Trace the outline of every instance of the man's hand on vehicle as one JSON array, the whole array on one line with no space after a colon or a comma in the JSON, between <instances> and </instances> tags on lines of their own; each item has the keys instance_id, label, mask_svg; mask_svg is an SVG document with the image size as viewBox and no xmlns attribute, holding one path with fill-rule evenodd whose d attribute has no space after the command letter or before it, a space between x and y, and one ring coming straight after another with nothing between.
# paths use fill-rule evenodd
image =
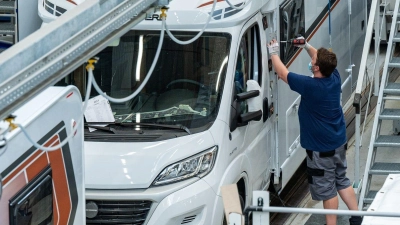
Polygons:
<instances>
[{"instance_id":1,"label":"man's hand on vehicle","mask_svg":"<svg viewBox=\"0 0 400 225\"><path fill-rule=\"evenodd\" d=\"M278 42L274 39L267 45L269 52L270 56L274 55L278 55L279 51L279 46Z\"/></svg>"}]
</instances>

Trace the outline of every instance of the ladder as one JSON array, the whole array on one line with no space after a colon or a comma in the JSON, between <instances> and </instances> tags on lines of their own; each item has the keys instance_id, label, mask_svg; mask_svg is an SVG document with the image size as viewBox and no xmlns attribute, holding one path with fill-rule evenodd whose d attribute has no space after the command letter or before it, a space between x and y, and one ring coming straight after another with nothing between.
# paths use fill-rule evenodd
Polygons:
<instances>
[{"instance_id":1,"label":"ladder","mask_svg":"<svg viewBox=\"0 0 400 225\"><path fill-rule=\"evenodd\" d=\"M10 46L16 43L17 38L16 31L17 22L16 9L16 1L12 0L0 0L0 18L7 20L5 21L0 21L0 42L2 45L6 45ZM0 53L1 51L5 49L0 49Z\"/></svg>"},{"instance_id":2,"label":"ladder","mask_svg":"<svg viewBox=\"0 0 400 225\"><path fill-rule=\"evenodd\" d=\"M400 173L400 163L394 162L394 159L386 154L387 158L385 158L384 151L388 151L388 148L400 148L400 136L397 135L398 131L394 134L387 134L388 132L381 129L383 121L392 121L394 126L400 119L400 109L390 108L387 103L388 100L399 101L400 103L400 83L394 83L388 82L391 75L391 69L396 68L400 68L400 57L395 57L393 56L396 43L400 43L400 35L399 30L400 26L399 15L399 6L400 0L396 0L391 27L389 40L388 42L386 55L378 97L374 121L369 148L367 161L366 163L362 187L359 200L359 209L367 209L369 204L371 204L379 190L372 189L371 186L373 177L397 173ZM379 161L377 158L377 154L379 154Z\"/></svg>"}]
</instances>

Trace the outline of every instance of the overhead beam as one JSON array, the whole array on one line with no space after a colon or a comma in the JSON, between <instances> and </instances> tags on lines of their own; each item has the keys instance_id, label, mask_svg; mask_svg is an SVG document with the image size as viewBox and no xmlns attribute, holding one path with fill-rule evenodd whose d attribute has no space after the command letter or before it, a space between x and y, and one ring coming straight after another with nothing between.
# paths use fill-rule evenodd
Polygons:
<instances>
[{"instance_id":1,"label":"overhead beam","mask_svg":"<svg viewBox=\"0 0 400 225\"><path fill-rule=\"evenodd\" d=\"M55 20L0 54L0 119L5 118L16 109L49 86L53 85L88 59L102 50L114 39L121 36L146 17L148 13L154 13L157 0L88 0L77 7L67 12Z\"/></svg>"}]
</instances>

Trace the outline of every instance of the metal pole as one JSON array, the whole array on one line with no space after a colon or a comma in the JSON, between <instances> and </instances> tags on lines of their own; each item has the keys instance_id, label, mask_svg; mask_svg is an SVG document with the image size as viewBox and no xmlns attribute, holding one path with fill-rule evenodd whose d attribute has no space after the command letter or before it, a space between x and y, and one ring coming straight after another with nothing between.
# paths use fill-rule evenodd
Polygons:
<instances>
[{"instance_id":1,"label":"metal pole","mask_svg":"<svg viewBox=\"0 0 400 225\"><path fill-rule=\"evenodd\" d=\"M245 225L249 225L249 213L253 211L253 224L262 224L269 225L269 216L269 212L285 213L306 214L320 214L325 215L330 214L335 215L358 216L367 216L390 217L400 217L400 212L385 212L354 210L344 210L322 209L301 208L289 207L271 207L269 204L269 191L253 191L253 206L249 206L245 208L243 212L245 223ZM264 217L262 221L255 219L254 215L262 215L260 212L268 213L263 215L268 215L267 219Z\"/></svg>"},{"instance_id":2,"label":"metal pole","mask_svg":"<svg viewBox=\"0 0 400 225\"><path fill-rule=\"evenodd\" d=\"M380 11L379 6L376 7L375 18L375 51L376 63L379 65L379 54L380 48L379 48L381 37L380 23L379 22L381 17L380 16ZM378 66L375 65L374 74L374 96L378 96L379 92L379 66ZM383 16L385 15L382 15L382 19L383 21Z\"/></svg>"},{"instance_id":3,"label":"metal pole","mask_svg":"<svg viewBox=\"0 0 400 225\"><path fill-rule=\"evenodd\" d=\"M360 123L361 117L360 113L357 113L356 116L356 128L355 147L355 156L354 163L355 161L354 168L354 183L353 188L357 189L356 194L358 194L360 180L359 169L360 161L359 157L360 147L360 127L361 127ZM366 122L365 120L364 122Z\"/></svg>"},{"instance_id":4,"label":"metal pole","mask_svg":"<svg viewBox=\"0 0 400 225\"><path fill-rule=\"evenodd\" d=\"M365 40L363 48L363 52L361 60L360 65L357 84L354 96L353 106L355 107L356 115L356 120L355 133L356 137L355 146L355 152L359 152L360 146L360 129L361 119L360 115L361 111L361 95L366 72L368 54L372 37L374 26L373 27L376 14L378 11L378 0L372 0L371 5L371 9L369 15ZM353 187L355 187L359 182L358 178L355 176L355 181ZM359 170L359 165L357 165L355 169L355 174L360 172L356 172L356 169ZM364 191L362 191L360 198L364 198ZM357 185L357 194L360 190L358 187L360 185Z\"/></svg>"},{"instance_id":5,"label":"metal pole","mask_svg":"<svg viewBox=\"0 0 400 225\"><path fill-rule=\"evenodd\" d=\"M372 32L374 28L373 26L374 24L374 20L378 5L378 0L372 0L371 6L371 10L369 16L367 28L364 45L363 48L363 54L361 59L359 72L358 77L358 78L356 89L356 93L360 95L362 91L365 74L367 60L370 47L370 45L372 38ZM359 104L359 102L354 101L354 104Z\"/></svg>"},{"instance_id":6,"label":"metal pole","mask_svg":"<svg viewBox=\"0 0 400 225\"><path fill-rule=\"evenodd\" d=\"M261 208L265 206L269 207L270 202L269 197L270 197L269 192L263 191L253 191L253 196L252 205L255 206L259 207ZM269 225L269 223L270 217L269 212L265 212L255 211L253 214L252 225Z\"/></svg>"},{"instance_id":7,"label":"metal pole","mask_svg":"<svg viewBox=\"0 0 400 225\"><path fill-rule=\"evenodd\" d=\"M343 210L321 209L300 208L288 207L268 207L266 206L262 208L262 211L268 212L289 213L313 214L320 214L324 215L328 214L337 215L358 216L368 216L389 217L400 217L400 213L398 212L385 212L369 211ZM253 211L251 210L249 209L249 211ZM258 207L253 207L256 208Z\"/></svg>"},{"instance_id":8,"label":"metal pole","mask_svg":"<svg viewBox=\"0 0 400 225\"><path fill-rule=\"evenodd\" d=\"M354 92L353 91L352 71L352 69L353 65L354 66L352 62L352 54L351 41L352 43L351 36L351 29L352 29L351 25L351 21L352 7L351 0L348 0L348 8L349 24L349 28L348 32L349 38L349 56L350 54L349 61L349 69L348 67L349 73L350 85L350 93ZM343 91L343 88L342 89Z\"/></svg>"}]
</instances>

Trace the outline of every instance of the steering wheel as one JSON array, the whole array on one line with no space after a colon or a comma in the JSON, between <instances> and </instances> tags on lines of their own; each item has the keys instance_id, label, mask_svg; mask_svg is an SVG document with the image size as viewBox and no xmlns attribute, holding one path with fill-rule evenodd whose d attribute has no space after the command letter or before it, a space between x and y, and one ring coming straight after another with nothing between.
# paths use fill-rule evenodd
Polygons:
<instances>
[{"instance_id":1,"label":"steering wheel","mask_svg":"<svg viewBox=\"0 0 400 225\"><path fill-rule=\"evenodd\" d=\"M189 83L194 84L200 86L200 88L205 88L205 85L199 82L193 80L187 79L177 79L173 81L171 81L171 82L167 84L166 88L168 89L169 86L176 83Z\"/></svg>"}]
</instances>

